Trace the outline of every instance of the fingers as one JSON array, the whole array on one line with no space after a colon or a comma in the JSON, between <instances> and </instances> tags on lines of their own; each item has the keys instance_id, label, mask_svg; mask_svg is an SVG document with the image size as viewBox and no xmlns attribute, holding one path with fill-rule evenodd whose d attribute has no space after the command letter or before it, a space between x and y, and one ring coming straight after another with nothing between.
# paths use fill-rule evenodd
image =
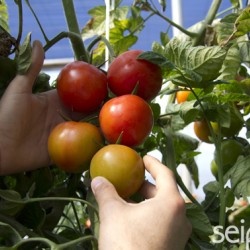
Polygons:
<instances>
[{"instance_id":1,"label":"fingers","mask_svg":"<svg viewBox=\"0 0 250 250\"><path fill-rule=\"evenodd\" d=\"M41 42L36 40L35 42L34 40L32 51L31 65L26 75L29 79L29 81L33 82L34 81L41 70L43 65L44 59L44 52L43 47L41 43Z\"/></svg>"},{"instance_id":2,"label":"fingers","mask_svg":"<svg viewBox=\"0 0 250 250\"><path fill-rule=\"evenodd\" d=\"M145 166L145 167L155 180L156 186L155 185L156 191L155 189L154 191L152 186L144 187L149 190L145 191L144 192L151 197L155 195L165 196L169 194L173 195L175 194L179 196L179 193L176 181L173 172L155 158L151 156L147 155L143 158Z\"/></svg>"},{"instance_id":3,"label":"fingers","mask_svg":"<svg viewBox=\"0 0 250 250\"><path fill-rule=\"evenodd\" d=\"M13 88L17 92L27 92L25 91L31 92L34 82L37 76L41 70L43 65L44 59L44 52L42 44L38 41L34 41L32 51L31 63L30 67L26 73L27 74L21 75L17 75L13 80L10 87Z\"/></svg>"},{"instance_id":4,"label":"fingers","mask_svg":"<svg viewBox=\"0 0 250 250\"><path fill-rule=\"evenodd\" d=\"M106 179L102 177L96 177L92 180L91 185L91 187L98 204L100 209L101 209L110 202L115 201L119 201L123 200L121 199L116 191L114 186Z\"/></svg>"},{"instance_id":5,"label":"fingers","mask_svg":"<svg viewBox=\"0 0 250 250\"><path fill-rule=\"evenodd\" d=\"M143 198L148 199L154 197L155 197L155 196L157 192L155 185L154 185L148 181L145 181L139 191L140 195L142 195Z\"/></svg>"}]
</instances>

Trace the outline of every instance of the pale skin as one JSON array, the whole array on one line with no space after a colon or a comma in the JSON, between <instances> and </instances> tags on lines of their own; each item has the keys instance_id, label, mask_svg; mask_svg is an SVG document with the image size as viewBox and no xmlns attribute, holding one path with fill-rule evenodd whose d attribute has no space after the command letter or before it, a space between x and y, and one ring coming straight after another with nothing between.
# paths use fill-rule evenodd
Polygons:
<instances>
[{"instance_id":1,"label":"pale skin","mask_svg":"<svg viewBox=\"0 0 250 250\"><path fill-rule=\"evenodd\" d=\"M0 101L0 115L1 119L0 128L0 134L1 138L0 143L0 175L4 175L37 168L48 166L50 162L47 150L47 140L50 132L57 124L63 121L63 118L59 114L60 112L67 116L71 117L72 114L62 105L58 97L56 90L53 90L37 94L32 94L32 88L35 80L43 65L44 59L44 53L41 42L35 41L33 45L32 58L32 64L26 75L17 75L9 85Z\"/></svg>"},{"instance_id":2,"label":"pale skin","mask_svg":"<svg viewBox=\"0 0 250 250\"><path fill-rule=\"evenodd\" d=\"M119 197L113 185L103 178L97 177L92 181L91 185L99 206L100 212L100 231L99 244L100 250L112 249L123 250L132 250L136 249L151 250L169 249L174 250L179 250L183 249L191 233L191 226L185 214L185 204L178 190L173 173L168 168L152 157L146 155L144 158L145 167L156 181L156 186L146 182L141 189L141 194L147 199L139 204L134 204L125 201ZM52 129L64 119L59 114L59 111L69 117L79 118L79 114L72 113L62 105L55 90L37 94L32 94L32 88L35 80L43 65L44 59L44 51L40 42L35 41L33 45L31 66L25 75L17 75L9 85L0 101L0 175L5 175L45 167L51 164L47 149L47 143L48 137Z\"/></svg>"},{"instance_id":3,"label":"pale skin","mask_svg":"<svg viewBox=\"0 0 250 250\"><path fill-rule=\"evenodd\" d=\"M125 250L136 250L140 249L147 250L179 250L184 249L186 243L191 233L191 226L185 214L185 205L184 201L179 193L173 173L156 159L150 156L145 156L143 160L146 168L155 180L155 186L146 181L141 190L141 194L147 199L140 203L128 203L119 197L114 187L108 181L101 177L96 177L92 182L92 189L98 202L100 215L100 241L99 250L107 250L114 249Z\"/></svg>"}]
</instances>

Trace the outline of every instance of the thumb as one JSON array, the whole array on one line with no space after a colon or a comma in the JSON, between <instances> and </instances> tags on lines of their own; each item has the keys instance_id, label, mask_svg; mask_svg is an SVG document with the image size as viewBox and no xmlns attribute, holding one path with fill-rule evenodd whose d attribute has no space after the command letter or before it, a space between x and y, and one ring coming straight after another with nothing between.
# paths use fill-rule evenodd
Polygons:
<instances>
[{"instance_id":1,"label":"thumb","mask_svg":"<svg viewBox=\"0 0 250 250\"><path fill-rule=\"evenodd\" d=\"M117 201L121 201L122 200L118 194L114 186L108 180L103 177L97 176L99 177L96 177L92 180L91 185L92 190L100 209L103 209L104 206L112 203Z\"/></svg>"},{"instance_id":2,"label":"thumb","mask_svg":"<svg viewBox=\"0 0 250 250\"><path fill-rule=\"evenodd\" d=\"M19 74L15 77L11 83L10 88L14 88L15 91L26 92L26 91L31 92L35 80L42 68L44 60L44 51L42 45L40 41L34 41L32 50L31 63L30 67L27 72L27 73L23 75L19 75Z\"/></svg>"}]
</instances>

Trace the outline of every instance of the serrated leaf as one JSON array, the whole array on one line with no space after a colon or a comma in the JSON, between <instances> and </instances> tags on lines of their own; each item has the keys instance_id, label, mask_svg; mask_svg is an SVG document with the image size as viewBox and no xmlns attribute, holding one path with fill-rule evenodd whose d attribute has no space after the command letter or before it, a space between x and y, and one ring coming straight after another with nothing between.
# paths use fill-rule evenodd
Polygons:
<instances>
[{"instance_id":1,"label":"serrated leaf","mask_svg":"<svg viewBox=\"0 0 250 250\"><path fill-rule=\"evenodd\" d=\"M221 69L220 72L221 73L219 77L218 76L218 80L223 80L228 81L226 80L231 80L235 79L236 76L241 64L239 47L238 46L237 44L233 45L232 45L227 52L226 57L224 61Z\"/></svg>"},{"instance_id":2,"label":"serrated leaf","mask_svg":"<svg viewBox=\"0 0 250 250\"><path fill-rule=\"evenodd\" d=\"M6 0L2 0L0 6L0 26L2 26L5 30L9 32L9 28L8 21L9 20L8 16L8 12L7 5L5 1Z\"/></svg>"},{"instance_id":3,"label":"serrated leaf","mask_svg":"<svg viewBox=\"0 0 250 250\"><path fill-rule=\"evenodd\" d=\"M102 35L105 33L106 21L106 6L97 6L88 11L88 14L92 16L92 17L85 26L82 30L82 36L83 40L85 40L97 35L97 36ZM129 7L127 6L120 6L122 7L117 7L113 10L110 13L110 28L112 28L116 25L114 25L114 21L115 19L120 20L125 20L127 16L129 11Z\"/></svg>"},{"instance_id":4,"label":"serrated leaf","mask_svg":"<svg viewBox=\"0 0 250 250\"><path fill-rule=\"evenodd\" d=\"M172 77L172 81L184 86L190 86L194 88L201 88L208 87L209 83L217 78L219 74L219 71L226 55L226 51L219 46L208 47L202 46L193 47L191 42L185 41L180 41L177 39L172 39L165 48L164 55L175 65L179 68L179 72ZM197 78L194 80L190 73L192 70L196 76L199 76L200 81L196 82Z\"/></svg>"},{"instance_id":5,"label":"serrated leaf","mask_svg":"<svg viewBox=\"0 0 250 250\"><path fill-rule=\"evenodd\" d=\"M232 33L234 29L234 24L236 20L239 15L240 14L234 13L230 13L230 14L221 19L219 23L215 26L215 28L217 39L218 44L224 44L225 40L229 39L228 38Z\"/></svg>"},{"instance_id":6,"label":"serrated leaf","mask_svg":"<svg viewBox=\"0 0 250 250\"><path fill-rule=\"evenodd\" d=\"M240 52L240 56L242 64L243 63L250 63L250 45L249 41L244 41L246 42L238 43L238 44Z\"/></svg>"},{"instance_id":7,"label":"serrated leaf","mask_svg":"<svg viewBox=\"0 0 250 250\"><path fill-rule=\"evenodd\" d=\"M213 233L213 230L209 220L207 216L203 210L196 205L192 203L187 203L186 206L186 214L188 218L192 225L192 234L196 236L198 239L209 242L209 235L210 237Z\"/></svg>"},{"instance_id":8,"label":"serrated leaf","mask_svg":"<svg viewBox=\"0 0 250 250\"><path fill-rule=\"evenodd\" d=\"M31 33L28 33L28 34L24 40L23 44L20 46L18 55L17 60L17 70L19 74L25 74L28 70L31 64L31 57L32 53L31 42Z\"/></svg>"},{"instance_id":9,"label":"serrated leaf","mask_svg":"<svg viewBox=\"0 0 250 250\"><path fill-rule=\"evenodd\" d=\"M237 37L242 36L246 34L250 31L250 6L249 6L247 7L246 7L237 19L235 23L235 29L234 36Z\"/></svg>"},{"instance_id":10,"label":"serrated leaf","mask_svg":"<svg viewBox=\"0 0 250 250\"><path fill-rule=\"evenodd\" d=\"M249 31L250 33L250 5L243 10L236 20L234 24L234 30L232 34L229 37L224 43L225 44L226 44L232 40L239 37L246 35Z\"/></svg>"},{"instance_id":11,"label":"serrated leaf","mask_svg":"<svg viewBox=\"0 0 250 250\"><path fill-rule=\"evenodd\" d=\"M175 67L172 62L168 60L169 59L165 57L161 54L155 52L147 51L142 53L136 58L146 60L150 62L158 65L162 67L165 67L173 69Z\"/></svg>"},{"instance_id":12,"label":"serrated leaf","mask_svg":"<svg viewBox=\"0 0 250 250\"><path fill-rule=\"evenodd\" d=\"M226 173L225 178L228 178L229 175L231 179L231 185L232 189L234 192L235 196L239 198L241 197L246 198L250 196L250 156L246 156L248 157L240 157L233 167Z\"/></svg>"}]
</instances>

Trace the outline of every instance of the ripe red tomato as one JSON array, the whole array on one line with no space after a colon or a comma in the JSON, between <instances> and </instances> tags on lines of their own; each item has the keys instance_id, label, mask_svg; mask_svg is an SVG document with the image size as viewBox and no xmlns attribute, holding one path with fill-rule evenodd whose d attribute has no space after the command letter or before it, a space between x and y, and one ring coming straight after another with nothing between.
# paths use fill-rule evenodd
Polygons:
<instances>
[{"instance_id":1,"label":"ripe red tomato","mask_svg":"<svg viewBox=\"0 0 250 250\"><path fill-rule=\"evenodd\" d=\"M82 172L88 169L91 159L95 153L99 150L104 141L100 131L97 127L90 123L82 122L67 121L59 124L53 129L48 139L48 151L51 158L54 163L60 168L68 172L76 173L78 172Z\"/></svg>"},{"instance_id":2,"label":"ripe red tomato","mask_svg":"<svg viewBox=\"0 0 250 250\"><path fill-rule=\"evenodd\" d=\"M162 75L161 68L157 65L145 60L137 59L137 57L144 51L140 50L132 50L123 53L113 60L109 67L107 74L108 81L108 85L110 89L114 94L118 96L126 94L132 94L133 90L134 90L136 85L139 84L136 94L141 97L147 101L154 99L160 91L162 84Z\"/></svg>"},{"instance_id":3,"label":"ripe red tomato","mask_svg":"<svg viewBox=\"0 0 250 250\"><path fill-rule=\"evenodd\" d=\"M66 65L61 71L58 76L57 81L57 88L58 94L63 103L71 109L71 110L79 112L88 113L95 111L102 103L106 97L108 93L107 82L107 76L103 72L92 65L82 61L76 61Z\"/></svg>"},{"instance_id":4,"label":"ripe red tomato","mask_svg":"<svg viewBox=\"0 0 250 250\"><path fill-rule=\"evenodd\" d=\"M91 161L90 168L90 175L92 179L97 176L102 176L109 180L115 187L119 195L124 198L127 198L136 193L141 186L144 181L145 177L145 169L143 161L139 154L131 148L123 145L115 144L111 144L104 147L97 152L94 156Z\"/></svg>"},{"instance_id":5,"label":"ripe red tomato","mask_svg":"<svg viewBox=\"0 0 250 250\"><path fill-rule=\"evenodd\" d=\"M116 143L122 132L122 137L119 143L125 145L133 147L142 144L150 133L152 129L154 121L153 114L152 110L148 103L138 96L134 95L125 95L117 97L111 99L104 104L100 111L99 120L101 129L105 137L109 143Z\"/></svg>"}]
</instances>

